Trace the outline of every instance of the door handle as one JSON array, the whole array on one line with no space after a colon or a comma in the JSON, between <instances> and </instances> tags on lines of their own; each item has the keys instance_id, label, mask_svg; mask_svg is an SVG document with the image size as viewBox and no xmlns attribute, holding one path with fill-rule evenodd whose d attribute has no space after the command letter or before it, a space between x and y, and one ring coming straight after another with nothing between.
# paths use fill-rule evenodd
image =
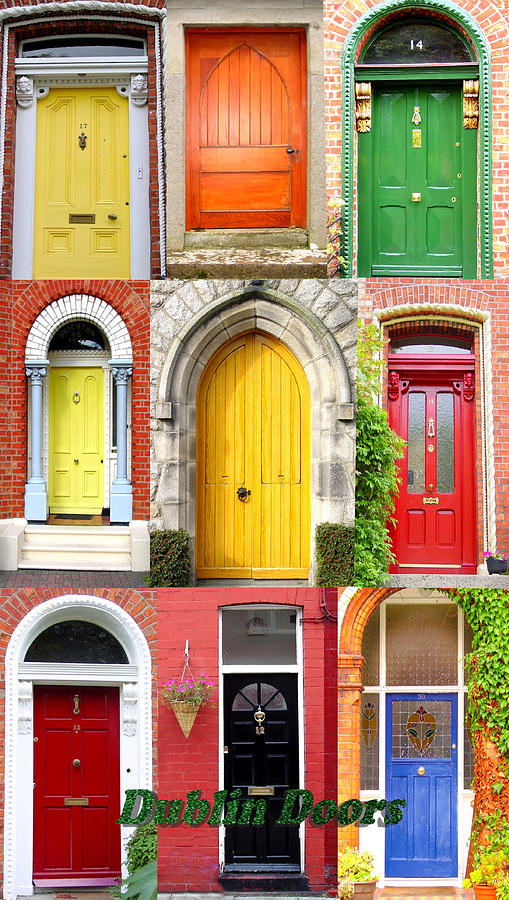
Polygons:
<instances>
[{"instance_id":1,"label":"door handle","mask_svg":"<svg viewBox=\"0 0 509 900\"><path fill-rule=\"evenodd\" d=\"M78 458L74 458L74 463L76 466L79 462L79 459Z\"/></svg>"},{"instance_id":2,"label":"door handle","mask_svg":"<svg viewBox=\"0 0 509 900\"><path fill-rule=\"evenodd\" d=\"M437 497L424 497L422 503L428 505L438 505L439 503L439 498Z\"/></svg>"},{"instance_id":3,"label":"door handle","mask_svg":"<svg viewBox=\"0 0 509 900\"><path fill-rule=\"evenodd\" d=\"M238 499L242 502L245 502L247 498L251 493L251 491L247 490L245 486L241 486L236 491Z\"/></svg>"},{"instance_id":4,"label":"door handle","mask_svg":"<svg viewBox=\"0 0 509 900\"><path fill-rule=\"evenodd\" d=\"M291 147L291 146L286 149L286 153L290 155L296 153L298 153L298 150Z\"/></svg>"},{"instance_id":5,"label":"door handle","mask_svg":"<svg viewBox=\"0 0 509 900\"><path fill-rule=\"evenodd\" d=\"M109 215L108 213L108 219L112 221L118 220L117 219L117 215L115 214L110 213Z\"/></svg>"},{"instance_id":6,"label":"door handle","mask_svg":"<svg viewBox=\"0 0 509 900\"><path fill-rule=\"evenodd\" d=\"M412 202L421 202L422 197L420 192L413 192L411 196Z\"/></svg>"},{"instance_id":7,"label":"door handle","mask_svg":"<svg viewBox=\"0 0 509 900\"><path fill-rule=\"evenodd\" d=\"M422 766L421 765L418 769L418 774L419 776L423 776L425 773L425 768Z\"/></svg>"}]
</instances>

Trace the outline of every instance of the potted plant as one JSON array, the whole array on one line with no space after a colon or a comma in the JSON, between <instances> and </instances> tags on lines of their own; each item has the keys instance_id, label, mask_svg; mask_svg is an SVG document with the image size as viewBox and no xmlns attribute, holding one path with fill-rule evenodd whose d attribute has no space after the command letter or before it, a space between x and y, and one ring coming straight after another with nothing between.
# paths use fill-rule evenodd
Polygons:
<instances>
[{"instance_id":1,"label":"potted plant","mask_svg":"<svg viewBox=\"0 0 509 900\"><path fill-rule=\"evenodd\" d=\"M507 569L507 554L487 551L483 555L486 561L489 574L504 574Z\"/></svg>"},{"instance_id":2,"label":"potted plant","mask_svg":"<svg viewBox=\"0 0 509 900\"><path fill-rule=\"evenodd\" d=\"M213 706L214 702L212 695L215 683L202 672L197 680L193 678L189 669L189 677L184 677L184 672L180 680L173 680L162 683L160 693L162 703L172 710L186 739L189 735L201 705L207 703Z\"/></svg>"},{"instance_id":3,"label":"potted plant","mask_svg":"<svg viewBox=\"0 0 509 900\"><path fill-rule=\"evenodd\" d=\"M338 876L339 888L338 897L342 900L348 900L353 897L362 897L366 900L373 900L376 891L377 879L373 872L373 857L367 850L362 853L355 849L347 849L338 855Z\"/></svg>"},{"instance_id":4,"label":"potted plant","mask_svg":"<svg viewBox=\"0 0 509 900\"><path fill-rule=\"evenodd\" d=\"M503 849L495 852L480 852L478 863L467 878L463 882L463 888L468 889L473 887L476 900L497 900L498 896L497 891L497 886L505 880L504 867L507 863L507 858Z\"/></svg>"},{"instance_id":5,"label":"potted plant","mask_svg":"<svg viewBox=\"0 0 509 900\"><path fill-rule=\"evenodd\" d=\"M497 893L497 900L509 900L509 874L507 874L502 876L502 877L497 883L496 889Z\"/></svg>"}]
</instances>

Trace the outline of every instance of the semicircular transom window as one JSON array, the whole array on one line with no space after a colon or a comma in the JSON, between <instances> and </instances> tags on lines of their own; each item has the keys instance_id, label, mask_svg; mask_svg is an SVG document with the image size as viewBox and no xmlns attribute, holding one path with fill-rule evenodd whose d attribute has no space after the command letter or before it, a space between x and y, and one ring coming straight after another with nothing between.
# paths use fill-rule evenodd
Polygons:
<instances>
[{"instance_id":1,"label":"semicircular transom window","mask_svg":"<svg viewBox=\"0 0 509 900\"><path fill-rule=\"evenodd\" d=\"M458 64L475 62L471 49L458 33L443 25L428 19L411 18L390 25L382 31L376 33L367 45L361 56L361 64L379 65L390 64L398 65L447 64Z\"/></svg>"},{"instance_id":2,"label":"semicircular transom window","mask_svg":"<svg viewBox=\"0 0 509 900\"><path fill-rule=\"evenodd\" d=\"M92 322L84 320L73 320L64 324L56 331L51 340L49 347L49 351L66 351L87 350L102 351L109 350L109 346L105 337L98 327Z\"/></svg>"},{"instance_id":3,"label":"semicircular transom window","mask_svg":"<svg viewBox=\"0 0 509 900\"><path fill-rule=\"evenodd\" d=\"M427 354L431 355L444 354L470 354L472 351L472 340L468 338L455 337L444 335L431 335L415 335L392 339L390 346L390 352L397 355L408 354Z\"/></svg>"},{"instance_id":4,"label":"semicircular transom window","mask_svg":"<svg viewBox=\"0 0 509 900\"><path fill-rule=\"evenodd\" d=\"M287 710L287 704L285 699L279 689L267 683L252 683L241 689L236 695L232 705L232 709L237 710L247 710L255 708L259 705L265 710Z\"/></svg>"},{"instance_id":5,"label":"semicircular transom window","mask_svg":"<svg viewBox=\"0 0 509 900\"><path fill-rule=\"evenodd\" d=\"M24 58L52 59L57 58L146 56L145 41L140 38L109 35L80 35L76 36L35 38L23 41L20 55Z\"/></svg>"},{"instance_id":6,"label":"semicircular transom window","mask_svg":"<svg viewBox=\"0 0 509 900\"><path fill-rule=\"evenodd\" d=\"M113 635L101 627L91 622L78 620L61 622L52 625L38 635L27 651L23 662L73 663L100 664L120 664L124 665L129 663L125 650Z\"/></svg>"}]
</instances>

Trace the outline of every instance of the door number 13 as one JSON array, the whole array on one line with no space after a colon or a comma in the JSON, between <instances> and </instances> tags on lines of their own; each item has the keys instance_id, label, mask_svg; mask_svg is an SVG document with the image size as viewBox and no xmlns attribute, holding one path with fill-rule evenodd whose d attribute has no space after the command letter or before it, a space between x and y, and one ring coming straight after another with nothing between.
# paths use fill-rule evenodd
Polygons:
<instances>
[{"instance_id":1,"label":"door number 13","mask_svg":"<svg viewBox=\"0 0 509 900\"><path fill-rule=\"evenodd\" d=\"M422 40L414 41L413 38L410 42L410 46L411 50L416 50L414 49L423 50L423 44Z\"/></svg>"}]
</instances>

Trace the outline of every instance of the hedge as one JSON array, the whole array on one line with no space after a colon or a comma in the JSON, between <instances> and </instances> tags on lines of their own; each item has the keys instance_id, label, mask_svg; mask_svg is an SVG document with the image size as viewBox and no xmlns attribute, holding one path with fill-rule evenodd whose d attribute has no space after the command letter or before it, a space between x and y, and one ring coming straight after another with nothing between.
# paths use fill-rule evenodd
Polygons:
<instances>
[{"instance_id":1,"label":"hedge","mask_svg":"<svg viewBox=\"0 0 509 900\"><path fill-rule=\"evenodd\" d=\"M329 587L346 586L353 584L354 566L354 533L353 528L338 524L323 523L316 526L315 539L316 545L317 585Z\"/></svg>"},{"instance_id":2,"label":"hedge","mask_svg":"<svg viewBox=\"0 0 509 900\"><path fill-rule=\"evenodd\" d=\"M150 536L150 558L151 562L150 575L150 587L154 588L161 587L189 587L191 582L191 563L188 531L183 530L168 530L164 531L153 531Z\"/></svg>"}]
</instances>

